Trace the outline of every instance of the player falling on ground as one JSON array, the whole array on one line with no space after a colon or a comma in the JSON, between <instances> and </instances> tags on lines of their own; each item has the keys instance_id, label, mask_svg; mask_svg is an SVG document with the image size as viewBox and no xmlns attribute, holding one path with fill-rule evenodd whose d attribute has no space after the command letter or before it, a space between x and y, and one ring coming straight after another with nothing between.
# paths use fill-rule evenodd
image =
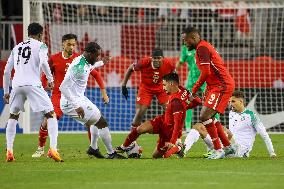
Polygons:
<instances>
[{"instance_id":1,"label":"player falling on ground","mask_svg":"<svg viewBox=\"0 0 284 189\"><path fill-rule=\"evenodd\" d=\"M34 112L43 112L45 119L46 117L49 133L48 133L50 140L50 148L47 155L57 161L62 161L62 160L57 150L58 124L52 103L47 93L42 86L40 77L41 76L41 68L47 77L49 87L54 88L53 78L48 63L48 47L42 42L41 42L43 34L43 27L37 23L31 23L28 27L28 40L20 43L13 48L5 68L3 79L4 93L4 101L10 104L10 117L8 121L6 130L7 152L7 163L15 160L13 153L13 145L16 132L16 125L18 121L20 111L24 111L24 104L27 99L31 107ZM9 87L11 72L14 67L15 73L12 82L12 87L11 96L9 93Z\"/></svg>"},{"instance_id":2,"label":"player falling on ground","mask_svg":"<svg viewBox=\"0 0 284 189\"><path fill-rule=\"evenodd\" d=\"M270 138L263 124L257 115L257 114L246 108L245 109L244 94L242 91L235 91L230 99L230 104L231 110L229 114L229 130L232 132L234 140L238 147L236 153L232 157L249 157L249 154L253 147L253 142L254 144L256 134L259 133L261 137L264 141L268 150L270 157L276 157L272 143Z\"/></svg>"},{"instance_id":3,"label":"player falling on ground","mask_svg":"<svg viewBox=\"0 0 284 189\"><path fill-rule=\"evenodd\" d=\"M51 56L49 60L49 65L52 73L54 77L54 87L52 93L51 99L58 121L63 115L63 114L60 108L60 103L61 93L59 87L63 80L68 67L71 63L79 54L75 52L77 41L77 35L69 33L71 34L66 34L62 36L62 42L63 50ZM47 125L46 119L44 119L39 130L38 147L37 151L31 156L35 158L44 156L44 148L46 140L48 134ZM91 142L91 146L87 152L89 155L93 155L99 158L104 158L101 154L97 152L98 147L97 146L97 141L99 133L97 127L91 126L89 131L91 131L92 137L90 137L90 134L88 135ZM98 71L92 70L90 74L96 79L101 90L102 96L105 103L108 103L109 101L104 85L104 83ZM43 83L46 83L46 78L43 74L42 79Z\"/></svg>"},{"instance_id":4,"label":"player falling on ground","mask_svg":"<svg viewBox=\"0 0 284 189\"><path fill-rule=\"evenodd\" d=\"M168 96L163 89L162 82L162 77L167 74L175 70L175 66L171 63L170 59L163 57L163 51L157 48L152 51L152 57L143 57L140 61L129 66L122 83L122 93L127 100L128 96L128 91L126 85L131 75L135 71L139 71L141 74L141 81L139 86L139 90L136 99L136 112L132 122L132 127L136 127L140 125L144 115L149 107L154 96L156 96L160 105L165 106L168 99Z\"/></svg>"},{"instance_id":5,"label":"player falling on ground","mask_svg":"<svg viewBox=\"0 0 284 189\"><path fill-rule=\"evenodd\" d=\"M191 50L196 49L196 63L201 73L199 78L191 90L194 96L205 81L207 85L204 100L203 106L201 110L200 116L200 120L207 130L211 138L214 145L214 152L207 158L212 159L217 159L222 158L226 155L234 152L233 146L231 146L229 141L225 133L221 124L215 124L215 120L214 117L217 112L223 114L228 104L230 98L234 90L235 84L233 79L227 70L225 66L221 57L212 45L204 40L201 40L200 33L195 27L189 27L184 30L185 36L184 41L190 51ZM220 140L221 140L224 147L224 151L222 148Z\"/></svg>"},{"instance_id":6,"label":"player falling on ground","mask_svg":"<svg viewBox=\"0 0 284 189\"><path fill-rule=\"evenodd\" d=\"M185 119L186 109L193 108L201 103L201 99L197 97L195 98L192 97L190 92L185 89L179 85L179 77L177 73L172 72L164 76L162 81L164 89L169 96L168 103L164 114L156 117L152 120L144 122L139 127L133 127L131 131L121 146L117 148L122 152L127 151L127 147L134 141L142 134L148 133L153 134L159 134L159 138L157 143L157 147L152 156L154 158L160 158L171 148L176 146L177 139L181 137Z\"/></svg>"},{"instance_id":7,"label":"player falling on ground","mask_svg":"<svg viewBox=\"0 0 284 189\"><path fill-rule=\"evenodd\" d=\"M100 136L104 142L108 154L107 157L108 159L121 158L125 158L114 151L112 147L111 140L111 136L109 130L108 125L105 119L101 114L100 110L84 95L87 85L88 78L91 71L96 68L104 65L104 61L99 61L101 57L101 48L98 44L94 42L89 42L86 46L82 55L79 56L74 59L68 68L64 78L59 88L62 94L60 101L60 107L63 113L73 118L78 122L85 125L87 127L94 125L100 129ZM98 148L97 151L100 153Z\"/></svg>"}]
</instances>

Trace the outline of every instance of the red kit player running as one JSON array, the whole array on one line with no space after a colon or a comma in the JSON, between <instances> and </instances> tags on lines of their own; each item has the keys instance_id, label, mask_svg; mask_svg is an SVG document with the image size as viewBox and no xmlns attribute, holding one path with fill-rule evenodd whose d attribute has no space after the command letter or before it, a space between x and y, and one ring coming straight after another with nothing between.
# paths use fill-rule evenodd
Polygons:
<instances>
[{"instance_id":1,"label":"red kit player running","mask_svg":"<svg viewBox=\"0 0 284 189\"><path fill-rule=\"evenodd\" d=\"M62 37L63 51L58 53L51 56L49 60L49 65L52 73L54 77L54 87L52 93L51 99L58 121L62 116L63 114L60 108L60 103L61 93L59 87L63 80L68 67L71 63L79 54L74 52L76 47L77 41L77 36L73 34L67 34ZM45 118L41 125L39 132L39 137L38 148L36 152L31 157L40 157L44 155L44 148L46 141L47 135L48 137L47 122ZM90 73L96 80L101 90L104 102L107 103L109 102L109 99L105 89L104 83L99 73L95 69ZM93 150L89 148L87 152L88 154L97 156L103 158L103 156L93 151L97 149ZM89 133L97 133L97 127L90 127L91 132L88 129L89 136L90 141L91 139L91 134ZM43 86L45 86L46 78L44 74L42 78ZM91 154L89 154L89 150Z\"/></svg>"},{"instance_id":2,"label":"red kit player running","mask_svg":"<svg viewBox=\"0 0 284 189\"><path fill-rule=\"evenodd\" d=\"M127 82L129 79L133 71L137 71L141 72L141 82L139 86L139 90L136 99L136 113L133 119L132 123L132 127L136 127L140 125L144 115L149 107L154 96L156 96L158 100L159 104L165 107L166 103L168 100L168 96L163 89L162 80L163 76L175 70L175 65L167 58L163 58L163 51L160 49L153 49L151 57L146 57L142 58L139 62L131 65L128 69L125 75L122 85L122 93L127 100L128 96L128 91L126 87Z\"/></svg>"},{"instance_id":3,"label":"red kit player running","mask_svg":"<svg viewBox=\"0 0 284 189\"><path fill-rule=\"evenodd\" d=\"M216 50L211 44L206 41L201 39L199 31L193 27L189 27L184 30L185 35L184 37L184 41L190 51L191 50L196 49L196 63L201 73L199 78L193 87L192 92L194 96L197 91L201 87L205 81L207 86L204 98L204 103L200 115L200 120L206 128L213 142L215 151L207 158L212 159L216 159L223 158L225 155L233 153L235 150L233 146L231 146L229 141L226 135L220 122L216 122L214 119L214 115L218 112L218 113L223 114L228 104L230 98L233 92L235 87L235 83L233 79L227 70L225 66L221 57ZM220 139L224 147L224 151L221 146Z\"/></svg>"},{"instance_id":4,"label":"red kit player running","mask_svg":"<svg viewBox=\"0 0 284 189\"><path fill-rule=\"evenodd\" d=\"M139 135L147 133L154 134L159 134L159 138L157 143L157 147L152 156L154 158L160 158L170 149L176 145L177 139L181 137L185 119L186 111L187 110L201 104L201 101L199 97L193 98L190 92L185 89L179 85L179 77L177 73L173 72L168 74L163 77L163 88L169 96L168 97L168 101L165 112L163 115L158 116L152 120L143 123L137 127L133 127L130 133L127 137L123 144L119 147L120 151L118 152L126 151L132 142L136 140L139 136Z\"/></svg>"}]
</instances>

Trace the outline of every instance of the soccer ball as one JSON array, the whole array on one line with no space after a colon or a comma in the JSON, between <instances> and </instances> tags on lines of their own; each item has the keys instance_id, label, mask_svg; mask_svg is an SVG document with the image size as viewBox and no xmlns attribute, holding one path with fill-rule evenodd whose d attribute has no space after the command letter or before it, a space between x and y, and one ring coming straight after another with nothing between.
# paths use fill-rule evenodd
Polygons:
<instances>
[{"instance_id":1,"label":"soccer ball","mask_svg":"<svg viewBox=\"0 0 284 189\"><path fill-rule=\"evenodd\" d=\"M130 147L129 150L126 151L126 153L129 159L130 158L140 158L142 155L142 150L141 146L138 145L136 141L135 141L131 143L129 147Z\"/></svg>"}]
</instances>

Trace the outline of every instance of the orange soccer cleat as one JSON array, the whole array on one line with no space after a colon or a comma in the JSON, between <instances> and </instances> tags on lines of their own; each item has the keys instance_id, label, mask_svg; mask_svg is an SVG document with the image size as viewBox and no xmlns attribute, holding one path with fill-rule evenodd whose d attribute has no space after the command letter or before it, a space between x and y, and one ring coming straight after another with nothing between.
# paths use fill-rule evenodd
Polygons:
<instances>
[{"instance_id":1,"label":"orange soccer cleat","mask_svg":"<svg viewBox=\"0 0 284 189\"><path fill-rule=\"evenodd\" d=\"M181 147L179 146L175 146L177 145L174 146L167 151L166 152L163 156L163 158L168 158L172 155L178 153L181 149Z\"/></svg>"},{"instance_id":2,"label":"orange soccer cleat","mask_svg":"<svg viewBox=\"0 0 284 189\"><path fill-rule=\"evenodd\" d=\"M51 158L57 162L64 162L61 158L58 152L55 150L51 148L50 148L47 154L47 156Z\"/></svg>"}]
</instances>

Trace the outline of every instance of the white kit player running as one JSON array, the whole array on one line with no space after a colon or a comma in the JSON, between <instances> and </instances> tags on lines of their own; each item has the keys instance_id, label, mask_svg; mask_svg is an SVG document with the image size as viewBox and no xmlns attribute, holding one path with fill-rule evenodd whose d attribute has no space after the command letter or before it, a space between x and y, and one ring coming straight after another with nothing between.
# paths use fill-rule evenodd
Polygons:
<instances>
[{"instance_id":1,"label":"white kit player running","mask_svg":"<svg viewBox=\"0 0 284 189\"><path fill-rule=\"evenodd\" d=\"M118 154L113 150L111 142L111 137L107 122L101 114L100 110L84 95L88 80L89 75L91 70L104 65L104 61L99 61L101 54L101 48L96 42L91 42L86 45L83 54L75 58L69 66L63 81L60 86L61 93L60 106L61 109L64 114L70 116L80 123L88 127L95 125L100 131L100 136L105 144L106 148L108 154L106 158L111 159L120 159L125 157Z\"/></svg>"},{"instance_id":2,"label":"white kit player running","mask_svg":"<svg viewBox=\"0 0 284 189\"><path fill-rule=\"evenodd\" d=\"M263 124L255 113L250 110L245 108L244 101L244 93L241 91L235 91L230 99L231 110L229 114L229 130L232 132L234 140L238 147L234 157L249 157L249 154L253 147L253 142L254 144L256 134L259 133L261 137L264 141L268 150L270 157L276 157L272 143L270 138Z\"/></svg>"},{"instance_id":3,"label":"white kit player running","mask_svg":"<svg viewBox=\"0 0 284 189\"><path fill-rule=\"evenodd\" d=\"M42 42L41 42L43 34L43 27L37 23L31 23L28 27L28 33L29 39L16 45L13 49L8 60L4 73L3 78L4 94L3 98L5 103L10 104L10 117L7 123L6 134L7 151L6 160L8 162L15 161L13 150L13 145L16 132L16 126L18 122L20 111L24 111L24 104L27 99L31 107L34 112L42 112L47 119L47 123L49 132L50 144L50 148L47 155L57 161L63 161L57 151L58 123L55 117L53 106L47 92L43 89L40 78L41 74L41 69L47 77L49 87L53 89L53 78L48 63L48 47ZM12 90L10 95L9 89L11 74L13 67L15 71L12 83Z\"/></svg>"}]
</instances>

